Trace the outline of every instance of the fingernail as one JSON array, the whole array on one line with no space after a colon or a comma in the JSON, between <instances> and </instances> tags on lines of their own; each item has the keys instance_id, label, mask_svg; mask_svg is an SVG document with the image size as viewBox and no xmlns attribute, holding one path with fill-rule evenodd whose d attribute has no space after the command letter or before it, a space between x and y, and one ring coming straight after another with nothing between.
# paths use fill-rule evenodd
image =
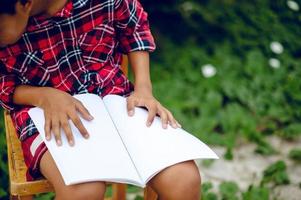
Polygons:
<instances>
[{"instance_id":1,"label":"fingernail","mask_svg":"<svg viewBox=\"0 0 301 200\"><path fill-rule=\"evenodd\" d=\"M172 127L175 128L177 128L177 125L174 123L172 123Z\"/></svg>"},{"instance_id":2,"label":"fingernail","mask_svg":"<svg viewBox=\"0 0 301 200\"><path fill-rule=\"evenodd\" d=\"M129 116L133 116L134 112L135 111L131 110L128 112Z\"/></svg>"},{"instance_id":3,"label":"fingernail","mask_svg":"<svg viewBox=\"0 0 301 200\"><path fill-rule=\"evenodd\" d=\"M148 128L151 124L151 122L147 122L147 123Z\"/></svg>"},{"instance_id":4,"label":"fingernail","mask_svg":"<svg viewBox=\"0 0 301 200\"><path fill-rule=\"evenodd\" d=\"M91 120L95 119L94 118L93 116L89 115L88 119Z\"/></svg>"},{"instance_id":5,"label":"fingernail","mask_svg":"<svg viewBox=\"0 0 301 200\"><path fill-rule=\"evenodd\" d=\"M88 139L89 138L89 134L84 135L85 138Z\"/></svg>"},{"instance_id":6,"label":"fingernail","mask_svg":"<svg viewBox=\"0 0 301 200\"><path fill-rule=\"evenodd\" d=\"M167 128L167 124L163 124L163 128L166 129Z\"/></svg>"},{"instance_id":7,"label":"fingernail","mask_svg":"<svg viewBox=\"0 0 301 200\"><path fill-rule=\"evenodd\" d=\"M48 140L50 140L50 136L48 134L46 137L46 140L50 141Z\"/></svg>"},{"instance_id":8,"label":"fingernail","mask_svg":"<svg viewBox=\"0 0 301 200\"><path fill-rule=\"evenodd\" d=\"M73 140L70 140L69 142L70 146L73 146L74 144Z\"/></svg>"},{"instance_id":9,"label":"fingernail","mask_svg":"<svg viewBox=\"0 0 301 200\"><path fill-rule=\"evenodd\" d=\"M57 140L58 147L59 146L63 145L62 144L61 140Z\"/></svg>"}]
</instances>

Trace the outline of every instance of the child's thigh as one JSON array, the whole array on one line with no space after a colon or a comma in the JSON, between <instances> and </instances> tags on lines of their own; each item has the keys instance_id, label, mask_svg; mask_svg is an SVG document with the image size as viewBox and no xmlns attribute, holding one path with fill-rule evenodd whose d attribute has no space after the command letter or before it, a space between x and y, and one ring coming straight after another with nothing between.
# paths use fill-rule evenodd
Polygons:
<instances>
[{"instance_id":1,"label":"child's thigh","mask_svg":"<svg viewBox=\"0 0 301 200\"><path fill-rule=\"evenodd\" d=\"M44 177L49 180L54 187L56 194L57 195L61 196L67 194L74 194L72 195L73 197L80 196L87 197L87 198L95 196L98 197L103 197L103 196L105 192L106 186L105 182L98 181L96 182L90 182L66 186L60 173L52 157L49 152L50 151L46 151L42 157L40 163L40 170Z\"/></svg>"}]
</instances>

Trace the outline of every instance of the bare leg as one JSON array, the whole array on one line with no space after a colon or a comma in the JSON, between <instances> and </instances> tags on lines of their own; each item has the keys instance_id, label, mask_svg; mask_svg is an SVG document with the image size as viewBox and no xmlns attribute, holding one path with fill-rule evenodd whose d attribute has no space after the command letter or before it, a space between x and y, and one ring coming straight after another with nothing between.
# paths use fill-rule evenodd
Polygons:
<instances>
[{"instance_id":1,"label":"bare leg","mask_svg":"<svg viewBox=\"0 0 301 200\"><path fill-rule=\"evenodd\" d=\"M165 169L158 174L150 180L149 184L158 194L160 200L200 200L200 195L201 179L199 171L194 161L187 161L169 167Z\"/></svg>"},{"instance_id":2,"label":"bare leg","mask_svg":"<svg viewBox=\"0 0 301 200\"><path fill-rule=\"evenodd\" d=\"M67 186L64 183L61 175L52 157L49 152L48 150L43 156L40 163L40 170L44 177L50 181L54 187L56 195L56 200L70 200L100 200L104 198L104 197L106 186L104 182L91 182L73 185Z\"/></svg>"}]
</instances>

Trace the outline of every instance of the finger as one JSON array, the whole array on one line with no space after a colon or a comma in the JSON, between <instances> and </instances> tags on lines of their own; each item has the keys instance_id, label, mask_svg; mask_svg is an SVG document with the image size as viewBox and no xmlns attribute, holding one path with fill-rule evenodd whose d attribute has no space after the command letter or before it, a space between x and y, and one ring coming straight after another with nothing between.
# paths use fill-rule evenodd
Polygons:
<instances>
[{"instance_id":1,"label":"finger","mask_svg":"<svg viewBox=\"0 0 301 200\"><path fill-rule=\"evenodd\" d=\"M180 127L181 129L182 126L176 119L176 122L179 128Z\"/></svg>"},{"instance_id":2,"label":"finger","mask_svg":"<svg viewBox=\"0 0 301 200\"><path fill-rule=\"evenodd\" d=\"M78 100L77 99L75 106L76 104L76 108L84 119L89 120L89 121L93 119L93 117L84 105Z\"/></svg>"},{"instance_id":3,"label":"finger","mask_svg":"<svg viewBox=\"0 0 301 200\"><path fill-rule=\"evenodd\" d=\"M82 123L80 119L77 114L74 114L70 115L70 117L72 121L79 131L83 137L87 138L85 139L89 138L89 136L88 132Z\"/></svg>"},{"instance_id":4,"label":"finger","mask_svg":"<svg viewBox=\"0 0 301 200\"><path fill-rule=\"evenodd\" d=\"M146 124L148 127L152 124L153 121L155 116L156 116L157 111L156 106L150 106L146 105L147 108L149 113L148 112L148 116Z\"/></svg>"},{"instance_id":5,"label":"finger","mask_svg":"<svg viewBox=\"0 0 301 200\"><path fill-rule=\"evenodd\" d=\"M51 127L51 121L49 115L50 114L45 113L45 122L44 127L46 140L49 140L47 141L51 140L51 131L50 133Z\"/></svg>"},{"instance_id":6,"label":"finger","mask_svg":"<svg viewBox=\"0 0 301 200\"><path fill-rule=\"evenodd\" d=\"M160 108L158 111L159 114L161 119L162 125L162 126L165 130L167 128L168 120L168 116L166 112L163 108Z\"/></svg>"},{"instance_id":7,"label":"finger","mask_svg":"<svg viewBox=\"0 0 301 200\"><path fill-rule=\"evenodd\" d=\"M74 144L74 140L72 132L70 126L68 119L69 118L65 115L61 117L61 121L60 123L64 131L70 146L73 146Z\"/></svg>"},{"instance_id":8,"label":"finger","mask_svg":"<svg viewBox=\"0 0 301 200\"><path fill-rule=\"evenodd\" d=\"M61 137L59 127L60 129L60 125L58 119L57 121L57 117L53 117L55 118L51 117L54 119L52 119L52 123L51 127L54 134L57 145L60 146L62 145Z\"/></svg>"},{"instance_id":9,"label":"finger","mask_svg":"<svg viewBox=\"0 0 301 200\"><path fill-rule=\"evenodd\" d=\"M177 124L177 122L170 111L166 110L168 116L168 120L173 128L175 128L179 127Z\"/></svg>"},{"instance_id":10,"label":"finger","mask_svg":"<svg viewBox=\"0 0 301 200\"><path fill-rule=\"evenodd\" d=\"M127 98L127 108L128 114L129 116L133 116L134 115L134 111L136 103L134 99L132 98Z\"/></svg>"}]
</instances>

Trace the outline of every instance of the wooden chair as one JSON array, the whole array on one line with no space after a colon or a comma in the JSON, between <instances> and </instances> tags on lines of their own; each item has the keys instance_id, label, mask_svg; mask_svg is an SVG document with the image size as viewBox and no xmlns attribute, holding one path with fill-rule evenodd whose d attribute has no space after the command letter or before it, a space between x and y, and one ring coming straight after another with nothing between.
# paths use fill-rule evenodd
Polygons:
<instances>
[{"instance_id":1,"label":"wooden chair","mask_svg":"<svg viewBox=\"0 0 301 200\"><path fill-rule=\"evenodd\" d=\"M53 192L54 190L53 186L45 179L34 181L26 181L26 173L27 167L25 164L20 142L17 136L17 134L12 122L12 120L8 112L4 110L4 117L6 134L7 146L8 162L10 186L10 199L18 199L27 200L32 199L35 194L50 192ZM106 200L126 200L126 184L112 184L113 190L113 194L112 198L106 198ZM144 199L149 200L157 200L157 194L149 187L144 188ZM126 75L128 72L128 64L127 57L123 55L122 69Z\"/></svg>"}]
</instances>

